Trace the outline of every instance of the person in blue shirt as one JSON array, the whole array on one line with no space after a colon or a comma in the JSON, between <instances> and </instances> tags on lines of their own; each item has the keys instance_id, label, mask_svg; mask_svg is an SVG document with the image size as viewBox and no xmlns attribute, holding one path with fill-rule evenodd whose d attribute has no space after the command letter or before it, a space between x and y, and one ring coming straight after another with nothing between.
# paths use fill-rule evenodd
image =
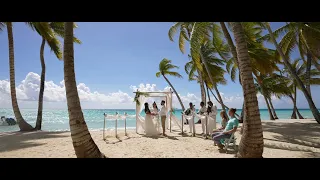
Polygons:
<instances>
[{"instance_id":1,"label":"person in blue shirt","mask_svg":"<svg viewBox=\"0 0 320 180\"><path fill-rule=\"evenodd\" d=\"M236 132L237 128L239 124L239 121L235 116L236 109L234 108L230 108L228 113L231 118L227 123L227 124L224 130L222 131L216 132L212 134L212 138L215 143L220 148L218 149L223 149L224 146L222 145L220 140L231 137L232 133Z\"/></svg>"}]
</instances>

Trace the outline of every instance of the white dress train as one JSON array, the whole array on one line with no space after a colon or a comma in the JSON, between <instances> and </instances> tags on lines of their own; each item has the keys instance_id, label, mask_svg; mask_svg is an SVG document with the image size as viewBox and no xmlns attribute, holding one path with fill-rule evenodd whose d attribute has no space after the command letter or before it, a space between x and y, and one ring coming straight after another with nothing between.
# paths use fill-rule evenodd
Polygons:
<instances>
[{"instance_id":1,"label":"white dress train","mask_svg":"<svg viewBox=\"0 0 320 180\"><path fill-rule=\"evenodd\" d=\"M212 113L210 113L208 117L208 133L211 134L212 134L213 130L216 129L216 115L215 115Z\"/></svg>"},{"instance_id":2,"label":"white dress train","mask_svg":"<svg viewBox=\"0 0 320 180\"><path fill-rule=\"evenodd\" d=\"M154 123L152 115L148 114L146 114L145 119L145 132L147 136L152 136L159 135L159 133L156 128L155 123Z\"/></svg>"}]
</instances>

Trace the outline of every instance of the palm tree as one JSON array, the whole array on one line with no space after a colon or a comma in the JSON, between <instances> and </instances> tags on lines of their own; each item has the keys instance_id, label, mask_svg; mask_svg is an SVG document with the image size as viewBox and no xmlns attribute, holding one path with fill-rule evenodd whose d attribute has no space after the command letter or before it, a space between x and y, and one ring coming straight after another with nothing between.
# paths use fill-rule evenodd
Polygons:
<instances>
[{"instance_id":1,"label":"palm tree","mask_svg":"<svg viewBox=\"0 0 320 180\"><path fill-rule=\"evenodd\" d=\"M276 116L275 110L272 103L271 98L272 95L276 96L280 98L282 96L286 96L291 93L290 89L288 89L288 85L282 77L275 73L273 74L268 76L261 74L256 75L255 81L258 82L254 85L256 85L256 90L264 96L267 106L270 105L270 109L268 106L268 108L270 116L270 119L272 115L275 118L273 119L278 119L277 114ZM271 110L272 112L272 113L270 112Z\"/></svg>"},{"instance_id":2,"label":"palm tree","mask_svg":"<svg viewBox=\"0 0 320 180\"><path fill-rule=\"evenodd\" d=\"M274 70L278 70L276 63L279 61L275 53L275 50L269 49L264 47L262 43L257 41L261 36L263 30L257 23L253 22L245 22L247 23L242 23L245 36L247 43L248 52L251 59L250 59L254 74L271 74ZM230 74L232 82L235 82L236 78L239 77L239 83L242 84L239 70L238 66L236 50L227 27L224 22L220 22L220 25L225 38L226 38L228 46L228 51L230 51L233 57L229 59L228 58L224 58L226 62L226 71ZM271 101L266 104L272 108L275 115L270 115L271 119L275 116L276 119L276 115ZM218 53L219 52L227 50L224 47L223 49L217 48ZM219 42L221 37L214 37L214 40ZM246 111L241 111L241 119L243 119L244 113ZM270 108L269 110L269 114L272 114ZM228 24L230 28L231 27L229 22ZM242 108L244 110L244 104ZM270 100L267 99L266 102ZM213 43L216 44L218 43Z\"/></svg>"},{"instance_id":3,"label":"palm tree","mask_svg":"<svg viewBox=\"0 0 320 180\"><path fill-rule=\"evenodd\" d=\"M71 135L76 156L79 158L105 158L105 154L101 153L91 136L84 118L78 94L75 76L74 65L74 39L73 30L74 22L65 22L65 27L64 50L63 58L64 60L64 76L66 92L68 110Z\"/></svg>"},{"instance_id":4,"label":"palm tree","mask_svg":"<svg viewBox=\"0 0 320 180\"><path fill-rule=\"evenodd\" d=\"M13 110L18 124L20 129L20 131L29 131L33 130L33 127L24 120L21 114L18 104L16 95L15 78L14 51L14 42L12 28L12 22L6 22L7 31L8 35L9 51L9 56L10 76L10 81L11 97Z\"/></svg>"},{"instance_id":5,"label":"palm tree","mask_svg":"<svg viewBox=\"0 0 320 180\"><path fill-rule=\"evenodd\" d=\"M308 77L305 76L306 69L309 67L304 63L300 63L301 61L301 59L297 58L299 59L295 59L292 63L290 62L291 65L295 72L304 84L307 80L310 84L311 85L320 85L320 78L318 78L320 74L320 72L316 69L311 69L309 73L310 73L310 76ZM299 118L302 119L304 119L303 118L299 112L299 111L296 105L296 99L297 89L298 85L296 80L289 76L289 73L287 68L284 68L282 72L283 72L285 76L282 78L285 78L285 81L287 81L287 86L290 90L291 88L291 93L287 96L293 101L294 107L292 117L296 119L296 113L298 113Z\"/></svg>"},{"instance_id":6,"label":"palm tree","mask_svg":"<svg viewBox=\"0 0 320 180\"><path fill-rule=\"evenodd\" d=\"M41 72L40 87L38 103L38 111L36 124L35 129L37 130L41 130L42 121L43 101L44 90L45 78L46 66L45 68L44 52L45 44L47 43L58 59L60 60L62 59L61 44L58 38L58 36L64 38L64 23L62 22L33 22L29 23L26 23L42 37L42 41L40 49L40 56L41 68L42 68ZM81 43L81 41L74 37L74 42L79 43ZM75 29L76 25L74 25Z\"/></svg>"},{"instance_id":7,"label":"palm tree","mask_svg":"<svg viewBox=\"0 0 320 180\"><path fill-rule=\"evenodd\" d=\"M275 118L272 113L271 110L270 104L268 100L269 95L267 91L265 86L267 85L263 83L263 77L260 77L263 75L256 75L255 81L258 82L255 85L257 92L258 93L262 94L262 95L264 98L268 109L270 120L275 120Z\"/></svg>"},{"instance_id":8,"label":"palm tree","mask_svg":"<svg viewBox=\"0 0 320 180\"><path fill-rule=\"evenodd\" d=\"M209 87L210 89L214 88L219 98L217 102L221 104L222 107L226 107L223 101L219 91L217 87L219 83L220 84L226 85L226 80L224 77L225 70L220 66L222 66L224 62L223 60L216 57L215 54L216 53L214 48L209 41L203 45L201 51L202 59L205 59L207 63L202 63L202 69L206 69L207 70L202 72L202 78L201 78L207 86L207 90ZM194 72L197 68L194 60L192 60L186 64L186 71L189 75L189 79L193 77L190 77L190 76L194 76ZM210 77L208 72L210 72L210 74L214 83L213 85L211 82ZM208 95L208 97L210 101L209 91L207 97ZM207 64L207 69L206 67Z\"/></svg>"},{"instance_id":9,"label":"palm tree","mask_svg":"<svg viewBox=\"0 0 320 180\"><path fill-rule=\"evenodd\" d=\"M191 34L192 26L193 22L178 22L171 26L171 27L169 30L168 35L170 40L174 42L174 36L177 32L179 28L179 40L178 38L179 44L179 48L180 50L184 55L185 51L185 42L188 41L189 41ZM204 82L202 78L202 74L196 67L193 72L192 70L190 76L195 76L188 79L191 80L196 76L197 80L200 86L201 94L201 98L203 102L206 102L206 96L205 91ZM192 56L188 55L189 58L192 58L190 57ZM196 70L197 74L197 76L195 73ZM186 66L188 64L187 62Z\"/></svg>"},{"instance_id":10,"label":"palm tree","mask_svg":"<svg viewBox=\"0 0 320 180\"><path fill-rule=\"evenodd\" d=\"M177 72L171 71L171 70L176 68L178 69L179 67L172 64L171 65L171 61L165 58L160 62L159 67L159 72L156 73L156 77L160 77L162 75L167 82L173 90L176 95L181 106L183 111L185 111L185 108L183 104L179 95L175 89L166 76L167 75L173 76L175 77L182 78L182 76Z\"/></svg>"},{"instance_id":11,"label":"palm tree","mask_svg":"<svg viewBox=\"0 0 320 180\"><path fill-rule=\"evenodd\" d=\"M185 64L185 71L188 76L188 80L191 81L197 81L198 84L199 82L201 94L201 98L202 102L206 103L206 94L205 90L204 83L202 76L202 74L198 72L195 66L194 65L193 60L191 60ZM190 56L189 57L190 59Z\"/></svg>"},{"instance_id":12,"label":"palm tree","mask_svg":"<svg viewBox=\"0 0 320 180\"><path fill-rule=\"evenodd\" d=\"M311 96L310 95L306 89L303 83L299 77L295 72L289 61L287 56L285 55L280 46L279 46L271 29L269 23L264 23L263 25L266 27L269 33L271 39L278 51L278 52L283 60L285 65L288 70L290 74L294 79L297 83L298 87L300 88L308 102L310 108L316 121L320 124L320 116L319 112L314 103Z\"/></svg>"},{"instance_id":13,"label":"palm tree","mask_svg":"<svg viewBox=\"0 0 320 180\"><path fill-rule=\"evenodd\" d=\"M289 59L290 55L291 55L295 48L298 48L302 60L308 64L307 68L309 69L311 66L311 60L316 67L320 72L320 66L318 62L320 55L320 22L289 22L285 26L281 27L273 32L273 37L277 38L283 35L283 36L278 45L282 50L284 55ZM268 34L261 38L261 40L267 40L273 43L270 34ZM306 61L305 56L308 56ZM309 86L308 84L305 86Z\"/></svg>"},{"instance_id":14,"label":"palm tree","mask_svg":"<svg viewBox=\"0 0 320 180\"><path fill-rule=\"evenodd\" d=\"M207 70L209 70L208 65L206 58L203 53L206 49L205 45L210 43L209 42L210 34L214 34L214 27L212 23L208 22L195 22L191 23L186 23L191 27L187 29L191 29L190 38L189 43L190 41L190 51L192 59L194 62L194 64L199 72L203 73L207 73L208 76L211 84L212 84L216 91L219 98L219 100L222 104L222 110L226 110L219 92L216 86L216 82L214 80L212 76L212 73Z\"/></svg>"},{"instance_id":15,"label":"palm tree","mask_svg":"<svg viewBox=\"0 0 320 180\"><path fill-rule=\"evenodd\" d=\"M244 107L245 115L243 123L243 132L239 147L238 157L245 158L261 158L263 153L263 145L264 147L262 128L259 109L258 102L255 89L250 58L248 51L247 44L244 32L242 26L241 22L233 22L233 31L235 39L240 72L241 72L242 85L244 96Z\"/></svg>"},{"instance_id":16,"label":"palm tree","mask_svg":"<svg viewBox=\"0 0 320 180\"><path fill-rule=\"evenodd\" d=\"M214 47L210 44L212 44L211 41L208 41L202 45L200 51L200 59L203 65L202 69L206 69L203 73L205 82L208 88L212 89L213 88L216 92L220 103L223 110L225 111L226 106L225 106L222 98L217 86L218 86L218 82L220 84L226 84L226 81L224 77L225 70L221 67L224 64L222 59L220 59L215 56L215 52Z\"/></svg>"}]
</instances>

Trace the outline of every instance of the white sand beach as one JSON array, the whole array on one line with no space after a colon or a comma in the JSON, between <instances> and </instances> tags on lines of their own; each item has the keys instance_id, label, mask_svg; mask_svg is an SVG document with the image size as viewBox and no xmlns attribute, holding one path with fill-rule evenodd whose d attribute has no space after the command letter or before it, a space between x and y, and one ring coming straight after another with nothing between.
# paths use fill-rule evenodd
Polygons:
<instances>
[{"instance_id":1,"label":"white sand beach","mask_svg":"<svg viewBox=\"0 0 320 180\"><path fill-rule=\"evenodd\" d=\"M128 137L124 136L124 132L120 130L119 139L113 137L115 132L108 131L108 136L106 142L102 138L102 131L91 131L91 135L101 151L109 158L202 158L234 158L234 152L231 148L229 153L219 152L218 147L214 145L213 140L205 139L199 135L192 137L190 133L183 137L175 130L170 133L168 131L168 137L164 137L154 138L136 134L134 130L129 130ZM320 127L315 120L307 119L301 120L289 120L263 121L264 137L264 149L263 158L320 158ZM37 131L39 132L19 133L21 132L0 133L0 158L75 158L70 132L53 132ZM237 132L236 135L238 145L240 141L241 135ZM201 126L196 124L197 132L201 132Z\"/></svg>"}]
</instances>

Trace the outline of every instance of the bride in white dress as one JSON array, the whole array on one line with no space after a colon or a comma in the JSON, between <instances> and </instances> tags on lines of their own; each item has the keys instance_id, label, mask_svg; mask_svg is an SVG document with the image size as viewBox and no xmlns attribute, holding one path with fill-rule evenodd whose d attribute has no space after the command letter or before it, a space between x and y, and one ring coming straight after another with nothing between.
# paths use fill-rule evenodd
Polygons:
<instances>
[{"instance_id":1,"label":"bride in white dress","mask_svg":"<svg viewBox=\"0 0 320 180\"><path fill-rule=\"evenodd\" d=\"M152 113L156 114L153 116L153 121L155 124L155 126L158 132L160 133L160 123L159 114L159 110L156 104L156 102L153 102L152 107L153 105Z\"/></svg>"},{"instance_id":2,"label":"bride in white dress","mask_svg":"<svg viewBox=\"0 0 320 180\"><path fill-rule=\"evenodd\" d=\"M146 113L145 120L145 132L147 136L152 136L159 135L159 133L156 128L153 120L153 116L156 115L155 113L150 111L148 103L143 104L145 105L145 115Z\"/></svg>"},{"instance_id":3,"label":"bride in white dress","mask_svg":"<svg viewBox=\"0 0 320 180\"><path fill-rule=\"evenodd\" d=\"M216 120L217 110L217 106L215 105L210 101L208 103L207 114L208 112L208 133L211 134L212 134L213 130L216 129Z\"/></svg>"}]
</instances>

